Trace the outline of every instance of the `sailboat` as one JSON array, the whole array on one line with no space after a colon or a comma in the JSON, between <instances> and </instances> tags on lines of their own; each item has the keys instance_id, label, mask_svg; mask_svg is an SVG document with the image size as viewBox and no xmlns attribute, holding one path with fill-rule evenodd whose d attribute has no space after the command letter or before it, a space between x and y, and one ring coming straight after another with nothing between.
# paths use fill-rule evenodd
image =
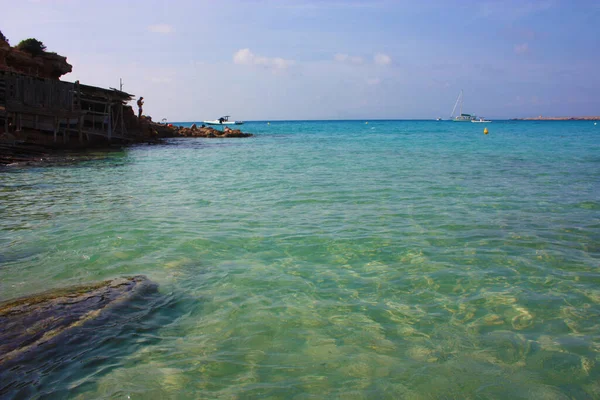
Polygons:
<instances>
[{"instance_id":1,"label":"sailboat","mask_svg":"<svg viewBox=\"0 0 600 400\"><path fill-rule=\"evenodd\" d=\"M462 89L457 99L454 107L450 117L452 121L459 122L468 122L477 119L477 117L473 115L469 114L466 114L462 112L463 104L463 91ZM456 116L455 115L455 110L459 103L460 103L460 114Z\"/></svg>"}]
</instances>

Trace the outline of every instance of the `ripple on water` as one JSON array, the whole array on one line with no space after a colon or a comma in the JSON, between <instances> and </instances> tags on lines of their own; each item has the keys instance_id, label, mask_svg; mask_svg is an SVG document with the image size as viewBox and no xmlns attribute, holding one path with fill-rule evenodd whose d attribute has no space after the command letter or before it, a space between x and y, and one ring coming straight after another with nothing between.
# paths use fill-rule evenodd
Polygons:
<instances>
[{"instance_id":1,"label":"ripple on water","mask_svg":"<svg viewBox=\"0 0 600 400\"><path fill-rule=\"evenodd\" d=\"M97 330L98 340L91 348L73 355L75 363L54 359L31 367L57 371L29 386L27 397L238 398L548 398L599 398L600 302L597 267L599 252L597 137L586 135L578 123L498 122L493 136L484 137L477 127L412 121L251 123L244 126L257 135L251 140L237 141L178 139L166 145L136 147L71 163L19 167L0 174L0 299L12 298L50 288L141 273L160 283L165 302L135 305L144 317Z\"/></svg>"}]
</instances>

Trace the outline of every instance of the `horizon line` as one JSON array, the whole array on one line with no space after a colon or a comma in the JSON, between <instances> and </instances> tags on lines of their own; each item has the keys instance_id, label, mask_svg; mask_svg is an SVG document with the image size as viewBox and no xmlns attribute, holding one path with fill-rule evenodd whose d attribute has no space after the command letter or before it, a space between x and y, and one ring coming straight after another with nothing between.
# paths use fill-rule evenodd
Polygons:
<instances>
[{"instance_id":1,"label":"horizon line","mask_svg":"<svg viewBox=\"0 0 600 400\"><path fill-rule=\"evenodd\" d=\"M359 122L382 121L420 121L443 122L455 122L451 119L444 119L438 120L434 118L366 118L356 119L351 119L255 119L243 120L244 123L257 122L300 122L304 121L321 122L333 122L346 121ZM570 121L577 120L581 121L590 120L600 120L600 116L573 116L569 117L531 117L491 118L492 121ZM202 123L204 120L167 120L167 122L172 123L176 122L181 123Z\"/></svg>"}]
</instances>

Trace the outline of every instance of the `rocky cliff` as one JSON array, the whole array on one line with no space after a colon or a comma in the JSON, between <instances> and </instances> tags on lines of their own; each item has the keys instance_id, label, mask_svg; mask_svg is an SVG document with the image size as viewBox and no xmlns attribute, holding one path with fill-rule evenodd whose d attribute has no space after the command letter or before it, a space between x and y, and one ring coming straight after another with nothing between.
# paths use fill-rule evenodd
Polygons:
<instances>
[{"instance_id":1,"label":"rocky cliff","mask_svg":"<svg viewBox=\"0 0 600 400\"><path fill-rule=\"evenodd\" d=\"M72 72L72 65L67 62L67 58L57 54L46 52L38 56L34 56L9 45L6 41L0 40L0 70L16 72L43 78L58 79L63 75Z\"/></svg>"}]
</instances>

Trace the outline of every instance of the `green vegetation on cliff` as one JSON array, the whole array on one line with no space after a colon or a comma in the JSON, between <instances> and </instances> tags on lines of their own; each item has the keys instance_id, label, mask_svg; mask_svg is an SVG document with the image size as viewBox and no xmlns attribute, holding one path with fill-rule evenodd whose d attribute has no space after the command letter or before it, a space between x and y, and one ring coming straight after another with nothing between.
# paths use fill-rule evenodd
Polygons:
<instances>
[{"instance_id":1,"label":"green vegetation on cliff","mask_svg":"<svg viewBox=\"0 0 600 400\"><path fill-rule=\"evenodd\" d=\"M34 56L38 56L44 54L46 50L46 46L40 41L36 39L32 38L27 39L23 40L16 46L17 49L28 53Z\"/></svg>"}]
</instances>

